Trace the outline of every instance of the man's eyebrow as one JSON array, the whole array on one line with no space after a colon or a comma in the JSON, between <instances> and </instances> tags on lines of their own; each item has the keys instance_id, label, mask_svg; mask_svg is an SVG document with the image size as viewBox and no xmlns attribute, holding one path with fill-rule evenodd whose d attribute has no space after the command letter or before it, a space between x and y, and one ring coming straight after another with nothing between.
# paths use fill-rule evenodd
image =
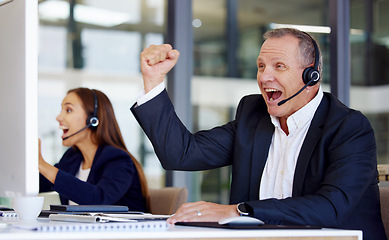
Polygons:
<instances>
[{"instance_id":1,"label":"man's eyebrow","mask_svg":"<svg viewBox=\"0 0 389 240\"><path fill-rule=\"evenodd\" d=\"M257 61L257 63L264 60L263 59L261 56L259 56L256 61Z\"/></svg>"}]
</instances>

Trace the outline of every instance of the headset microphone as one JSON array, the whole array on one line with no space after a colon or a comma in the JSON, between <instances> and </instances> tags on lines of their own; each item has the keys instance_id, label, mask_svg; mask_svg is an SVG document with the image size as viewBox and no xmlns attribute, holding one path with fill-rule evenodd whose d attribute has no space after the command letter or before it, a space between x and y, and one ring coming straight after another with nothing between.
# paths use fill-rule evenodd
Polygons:
<instances>
[{"instance_id":1,"label":"headset microphone","mask_svg":"<svg viewBox=\"0 0 389 240\"><path fill-rule=\"evenodd\" d=\"M306 84L300 90L290 97L279 102L278 103L277 105L280 106L295 97L303 91L306 87L315 85L315 84L319 82L320 78L320 73L318 69L318 67L320 59L320 54L319 49L315 40L308 33L304 32L303 33L305 34L310 38L314 47L315 53L315 58L314 67L308 67L304 69L302 76L303 82Z\"/></svg>"},{"instance_id":2,"label":"headset microphone","mask_svg":"<svg viewBox=\"0 0 389 240\"><path fill-rule=\"evenodd\" d=\"M285 103L295 97L300 93L308 86L314 81L315 81L316 78L312 78L309 82L304 85L300 90L290 97L279 102L276 104L279 106L283 105Z\"/></svg>"},{"instance_id":3,"label":"headset microphone","mask_svg":"<svg viewBox=\"0 0 389 240\"><path fill-rule=\"evenodd\" d=\"M89 124L87 125L80 130L72 134L71 135L64 138L62 139L65 140L73 136L86 129L92 125Z\"/></svg>"}]
</instances>

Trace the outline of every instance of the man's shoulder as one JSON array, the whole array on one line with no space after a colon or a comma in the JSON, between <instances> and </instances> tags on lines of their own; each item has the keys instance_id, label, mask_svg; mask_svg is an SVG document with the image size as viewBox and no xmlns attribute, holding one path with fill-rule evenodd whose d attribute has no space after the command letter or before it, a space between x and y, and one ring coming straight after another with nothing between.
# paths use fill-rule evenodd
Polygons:
<instances>
[{"instance_id":1,"label":"man's shoulder","mask_svg":"<svg viewBox=\"0 0 389 240\"><path fill-rule=\"evenodd\" d=\"M261 94L254 94L250 95L246 95L241 99L237 108L236 115L236 119L245 119L249 118L250 120L251 121L256 122L260 119L264 117L268 117L269 115L266 103ZM269 120L270 122L270 118L269 116Z\"/></svg>"},{"instance_id":2,"label":"man's shoulder","mask_svg":"<svg viewBox=\"0 0 389 240\"><path fill-rule=\"evenodd\" d=\"M327 104L328 107L330 112L337 112L337 114L346 115L356 112L360 113L360 112L347 106L343 103L334 95L332 93L324 92L322 103L325 104Z\"/></svg>"},{"instance_id":3,"label":"man's shoulder","mask_svg":"<svg viewBox=\"0 0 389 240\"><path fill-rule=\"evenodd\" d=\"M337 97L330 93L324 93L323 99L321 104L318 109L322 109L321 113L325 115L326 121L330 123L335 121L338 122L342 122L346 121L351 122L363 122L368 123L369 121L365 115L361 112L355 109L349 107L342 103Z\"/></svg>"},{"instance_id":4,"label":"man's shoulder","mask_svg":"<svg viewBox=\"0 0 389 240\"><path fill-rule=\"evenodd\" d=\"M239 105L242 105L250 107L259 108L267 108L266 103L263 98L261 94L251 94L249 95L245 95L240 101Z\"/></svg>"}]
</instances>

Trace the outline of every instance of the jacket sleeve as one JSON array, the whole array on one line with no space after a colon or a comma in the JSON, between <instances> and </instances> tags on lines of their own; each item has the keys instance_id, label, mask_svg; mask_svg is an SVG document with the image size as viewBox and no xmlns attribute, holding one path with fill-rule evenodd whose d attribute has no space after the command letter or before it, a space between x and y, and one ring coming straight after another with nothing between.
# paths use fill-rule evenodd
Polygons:
<instances>
[{"instance_id":1,"label":"jacket sleeve","mask_svg":"<svg viewBox=\"0 0 389 240\"><path fill-rule=\"evenodd\" d=\"M53 188L53 184L48 180L41 174L39 174L39 190L40 194L42 192L46 192L53 191L52 186Z\"/></svg>"},{"instance_id":2,"label":"jacket sleeve","mask_svg":"<svg viewBox=\"0 0 389 240\"><path fill-rule=\"evenodd\" d=\"M117 149L109 151L105 151L100 155L98 160L95 159L93 164L97 166L92 166L87 182L81 181L73 175L63 170L59 170L56 179L54 186L54 190L58 192L62 196L71 200L79 204L114 204L125 195L132 183L136 169L129 155L123 151Z\"/></svg>"},{"instance_id":3,"label":"jacket sleeve","mask_svg":"<svg viewBox=\"0 0 389 240\"><path fill-rule=\"evenodd\" d=\"M184 170L189 171L210 169L230 165L232 161L232 147L234 139L234 123L230 122L223 126L214 128L206 131L200 131L194 134L187 130L187 129L179 119L176 114L173 106L165 90L154 98L141 106L133 106L131 110L140 125L150 140L159 159L163 167L168 170Z\"/></svg>"}]
</instances>

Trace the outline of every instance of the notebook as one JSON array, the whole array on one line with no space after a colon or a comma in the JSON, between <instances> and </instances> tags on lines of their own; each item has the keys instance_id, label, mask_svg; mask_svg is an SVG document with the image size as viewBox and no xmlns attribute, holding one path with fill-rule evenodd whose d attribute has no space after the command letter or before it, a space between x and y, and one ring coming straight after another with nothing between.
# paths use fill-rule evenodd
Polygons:
<instances>
[{"instance_id":1,"label":"notebook","mask_svg":"<svg viewBox=\"0 0 389 240\"><path fill-rule=\"evenodd\" d=\"M50 220L55 221L79 222L88 222L86 223L95 222L103 222L101 223L110 222L136 222L136 220L125 218L107 216L99 214L91 215L87 215L67 214L51 214L49 217Z\"/></svg>"},{"instance_id":2,"label":"notebook","mask_svg":"<svg viewBox=\"0 0 389 240\"><path fill-rule=\"evenodd\" d=\"M0 213L0 217L9 218L15 218L17 217L17 213L14 211L2 211L1 209Z\"/></svg>"},{"instance_id":3,"label":"notebook","mask_svg":"<svg viewBox=\"0 0 389 240\"><path fill-rule=\"evenodd\" d=\"M128 207L126 206L112 205L50 205L50 210L53 211L74 212L126 212L128 211Z\"/></svg>"},{"instance_id":4,"label":"notebook","mask_svg":"<svg viewBox=\"0 0 389 240\"><path fill-rule=\"evenodd\" d=\"M9 206L1 205L0 206L0 211L13 211L13 209L8 207Z\"/></svg>"},{"instance_id":5,"label":"notebook","mask_svg":"<svg viewBox=\"0 0 389 240\"><path fill-rule=\"evenodd\" d=\"M74 211L76 212L67 211L69 212L63 211L58 211L46 210L42 210L40 214L39 213L39 218L47 218L52 214L86 214L95 213L99 213L104 214L102 213L117 214L126 214L137 215L141 215L148 214L139 211L135 211L119 212L82 212Z\"/></svg>"},{"instance_id":6,"label":"notebook","mask_svg":"<svg viewBox=\"0 0 389 240\"><path fill-rule=\"evenodd\" d=\"M57 214L50 214L48 219L55 221L80 222L132 222L144 220L164 220L168 219L171 215L164 215L142 214L122 214L124 213L118 214L114 213L110 214L104 213L90 213L72 214L61 213Z\"/></svg>"},{"instance_id":7,"label":"notebook","mask_svg":"<svg viewBox=\"0 0 389 240\"><path fill-rule=\"evenodd\" d=\"M49 221L51 222L39 223L34 223L14 224L13 227L20 229L33 231L44 232L65 232L88 231L164 231L169 228L169 224L165 221L159 221L121 222L95 223L85 223L65 222Z\"/></svg>"}]
</instances>

